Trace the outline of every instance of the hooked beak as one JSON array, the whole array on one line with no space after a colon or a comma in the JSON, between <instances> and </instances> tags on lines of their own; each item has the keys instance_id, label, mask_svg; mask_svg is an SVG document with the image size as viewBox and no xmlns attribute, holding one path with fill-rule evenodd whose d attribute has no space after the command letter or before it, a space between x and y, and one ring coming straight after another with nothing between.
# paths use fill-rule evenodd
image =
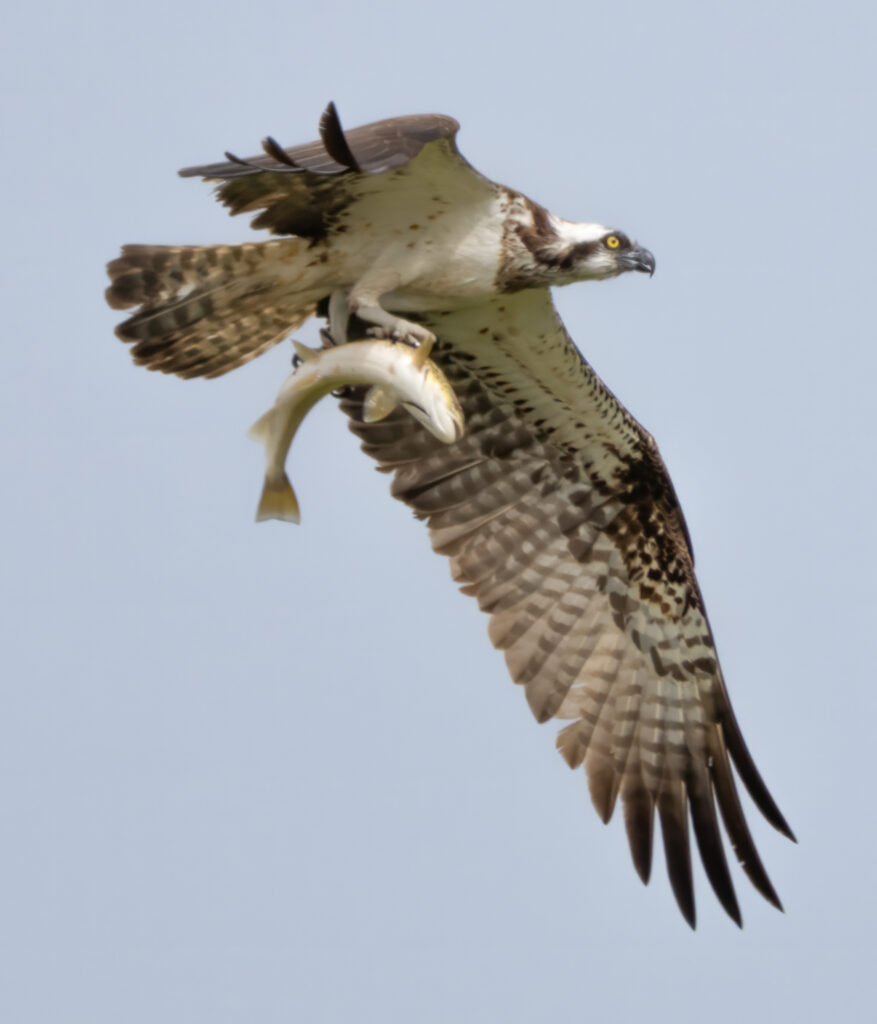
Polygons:
<instances>
[{"instance_id":1,"label":"hooked beak","mask_svg":"<svg viewBox=\"0 0 877 1024\"><path fill-rule=\"evenodd\" d=\"M655 259L652 253L646 249L634 244L632 248L622 256L625 265L625 269L630 270L647 273L652 276L655 270Z\"/></svg>"}]
</instances>

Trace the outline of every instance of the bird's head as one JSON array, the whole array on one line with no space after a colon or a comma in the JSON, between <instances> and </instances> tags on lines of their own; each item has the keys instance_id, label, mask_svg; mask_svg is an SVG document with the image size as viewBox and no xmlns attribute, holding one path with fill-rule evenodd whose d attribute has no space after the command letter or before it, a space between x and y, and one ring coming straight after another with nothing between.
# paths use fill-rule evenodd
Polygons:
<instances>
[{"instance_id":1,"label":"bird's head","mask_svg":"<svg viewBox=\"0 0 877 1024\"><path fill-rule=\"evenodd\" d=\"M598 280L617 276L628 271L637 271L653 275L655 268L655 259L651 252L630 239L624 232L601 225L561 221L557 226L557 240L553 255L558 274L558 283L587 280Z\"/></svg>"}]
</instances>

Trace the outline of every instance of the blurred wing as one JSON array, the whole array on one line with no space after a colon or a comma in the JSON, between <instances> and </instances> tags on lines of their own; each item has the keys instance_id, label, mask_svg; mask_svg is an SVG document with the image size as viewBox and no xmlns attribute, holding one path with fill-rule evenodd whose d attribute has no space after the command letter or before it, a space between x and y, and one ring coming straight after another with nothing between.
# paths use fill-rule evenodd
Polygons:
<instances>
[{"instance_id":1,"label":"blurred wing","mask_svg":"<svg viewBox=\"0 0 877 1024\"><path fill-rule=\"evenodd\" d=\"M452 118L441 115L420 115L392 118L343 132L334 105L330 103L320 122L320 141L285 149L270 137L263 142L265 155L243 160L226 153L230 161L181 169L181 176L200 176L209 180L219 180L218 197L234 213L261 211L251 224L255 228L265 228L276 234L291 234L314 239L323 238L335 218L365 191L372 193L393 186L393 172L406 167L428 147L432 155L431 166L440 165L443 178L460 178L462 183L482 178L458 154L454 140L460 125Z\"/></svg>"},{"instance_id":2,"label":"blurred wing","mask_svg":"<svg viewBox=\"0 0 877 1024\"><path fill-rule=\"evenodd\" d=\"M558 747L571 767L584 765L594 806L607 822L620 794L635 868L645 882L650 875L654 810L660 820L670 880L682 913L693 927L695 919L688 830L690 817L707 875L723 907L739 925L741 919L717 824L717 805L737 856L758 891L777 907L781 905L759 858L741 810L730 766L731 759L760 810L779 831L792 835L749 756L730 705L694 573L690 545L677 499L654 441L609 392L571 343L545 290L501 296L477 306L424 318L440 339L433 356L450 379L466 416L466 436L451 446L442 445L403 412L371 425L362 422L361 393L342 401L365 451L395 475L391 491L428 522L434 550L450 557L453 578L491 615L489 633L540 722L553 717L572 720L558 735Z\"/></svg>"}]
</instances>

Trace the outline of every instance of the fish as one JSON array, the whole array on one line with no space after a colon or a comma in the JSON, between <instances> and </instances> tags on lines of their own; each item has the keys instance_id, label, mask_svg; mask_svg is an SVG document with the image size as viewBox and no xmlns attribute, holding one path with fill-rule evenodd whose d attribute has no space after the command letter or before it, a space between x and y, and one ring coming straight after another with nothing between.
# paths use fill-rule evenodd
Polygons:
<instances>
[{"instance_id":1,"label":"fish","mask_svg":"<svg viewBox=\"0 0 877 1024\"><path fill-rule=\"evenodd\" d=\"M464 422L462 409L445 375L429 357L431 344L427 342L417 347L382 339L354 341L327 348L313 349L293 340L294 348L300 362L281 387L274 404L250 429L248 436L264 444L266 460L265 480L256 515L256 521L275 519L293 523L300 523L299 503L285 470L286 459L297 430L312 407L326 395L345 385L371 385L364 400L363 413L366 423L385 419L399 404L442 442L452 444L464 435Z\"/></svg>"}]
</instances>

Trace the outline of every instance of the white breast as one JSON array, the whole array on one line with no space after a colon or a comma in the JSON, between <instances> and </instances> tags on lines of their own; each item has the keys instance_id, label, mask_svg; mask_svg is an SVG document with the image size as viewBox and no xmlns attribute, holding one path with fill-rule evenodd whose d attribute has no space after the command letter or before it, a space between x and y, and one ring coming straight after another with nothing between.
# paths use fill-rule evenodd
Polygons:
<instances>
[{"instance_id":1,"label":"white breast","mask_svg":"<svg viewBox=\"0 0 877 1024\"><path fill-rule=\"evenodd\" d=\"M389 263L398 269L402 284L381 299L384 308L401 312L453 308L463 301L494 294L508 200L505 191L477 175L449 178L441 173L444 164L429 174L430 167L418 166L415 173L396 172L390 189L385 181L376 181L373 193L366 191L340 216L341 231L332 237L332 255L344 279L352 285L368 268Z\"/></svg>"}]
</instances>

